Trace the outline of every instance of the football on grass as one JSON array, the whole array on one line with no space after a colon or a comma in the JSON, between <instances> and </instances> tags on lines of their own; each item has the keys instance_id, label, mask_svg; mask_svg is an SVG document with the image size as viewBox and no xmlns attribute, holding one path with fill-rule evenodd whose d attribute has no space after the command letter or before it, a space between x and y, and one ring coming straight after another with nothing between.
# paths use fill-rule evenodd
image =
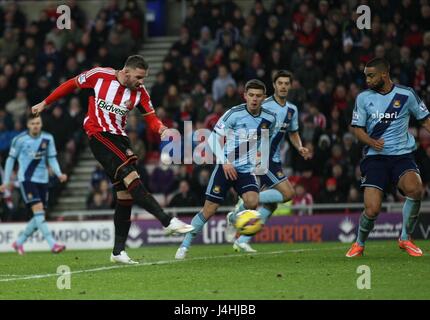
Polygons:
<instances>
[{"instance_id":1,"label":"football on grass","mask_svg":"<svg viewBox=\"0 0 430 320\"><path fill-rule=\"evenodd\" d=\"M236 217L235 226L239 233L243 235L254 235L260 231L263 227L263 223L261 219L261 216L259 212L255 210L245 210L238 213Z\"/></svg>"}]
</instances>

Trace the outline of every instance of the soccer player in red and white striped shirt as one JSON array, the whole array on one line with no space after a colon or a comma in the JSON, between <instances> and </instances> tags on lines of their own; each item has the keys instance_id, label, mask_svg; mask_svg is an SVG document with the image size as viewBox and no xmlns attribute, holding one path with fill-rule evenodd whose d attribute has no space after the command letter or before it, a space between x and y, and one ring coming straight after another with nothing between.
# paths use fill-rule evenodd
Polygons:
<instances>
[{"instance_id":1,"label":"soccer player in red and white striped shirt","mask_svg":"<svg viewBox=\"0 0 430 320\"><path fill-rule=\"evenodd\" d=\"M84 128L89 138L90 147L95 157L102 165L113 183L117 197L114 219L115 229L115 243L110 261L130 264L137 263L129 258L125 250L125 246L130 226L130 218L133 201L155 216L165 228L167 233L186 233L192 231L193 227L167 215L154 198L145 188L140 179L135 166L136 159L125 131L127 116L132 109L137 108L143 115L151 130L155 131L161 134L167 129L156 116L148 93L143 85L145 76L147 75L148 65L141 55L133 55L128 58L122 70L115 70L111 68L94 68L66 81L57 88L43 101L32 107L32 112L36 114L45 110L48 105L79 88L93 90L95 95L90 97L87 116L84 121Z\"/></svg>"}]
</instances>

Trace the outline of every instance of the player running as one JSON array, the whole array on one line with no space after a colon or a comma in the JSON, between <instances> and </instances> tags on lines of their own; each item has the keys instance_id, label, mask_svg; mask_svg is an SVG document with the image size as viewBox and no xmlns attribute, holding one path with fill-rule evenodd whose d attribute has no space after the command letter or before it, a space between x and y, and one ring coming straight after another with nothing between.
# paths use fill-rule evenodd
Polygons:
<instances>
[{"instance_id":1,"label":"player running","mask_svg":"<svg viewBox=\"0 0 430 320\"><path fill-rule=\"evenodd\" d=\"M67 176L61 172L60 167L56 158L57 154L54 139L51 134L42 131L42 121L41 116L30 114L27 120L27 125L28 131L22 133L15 137L12 141L5 167L5 171L4 184L0 186L0 192L4 192L8 188L12 189L10 178L14 167L15 161L18 160L18 179L23 199L26 204L33 213L33 217L28 223L24 231L13 244L13 248L22 256L24 253L23 243L39 228L48 244L53 253L59 253L66 249L63 244L56 243L49 229L45 219L45 213L48 203L48 185L49 177L47 164L52 169L54 173L62 183L67 181Z\"/></svg>"},{"instance_id":2,"label":"player running","mask_svg":"<svg viewBox=\"0 0 430 320\"><path fill-rule=\"evenodd\" d=\"M162 224L168 234L190 232L194 227L166 214L155 199L146 189L142 183L136 169L135 164L137 157L133 152L125 130L128 112L136 108L142 113L151 130L155 131L162 135L166 128L155 114L149 95L143 84L149 66L141 55L133 55L128 58L122 70L115 70L111 68L94 68L66 81L56 89L43 101L32 107L32 112L37 114L43 111L48 105L79 88L94 89L94 96L90 97L87 116L84 121L84 128L89 138L89 145L95 157L101 164L107 173L114 186L117 198L114 216L115 234L115 242L110 261L128 264L138 263L129 258L125 250L125 245L131 224L130 218L133 201L155 216Z\"/></svg>"},{"instance_id":3,"label":"player running","mask_svg":"<svg viewBox=\"0 0 430 320\"><path fill-rule=\"evenodd\" d=\"M355 257L363 254L367 237L372 230L376 219L380 211L384 194L389 184L395 185L406 198L403 208L403 223L401 235L398 241L399 247L404 250L411 256L423 256L422 250L412 242L411 236L417 223L423 190L422 182L412 153L415 149L415 139L408 131L409 119L411 114L418 120L422 122L423 127L430 133L430 114L425 105L417 95L412 88L393 84L389 74L390 67L388 62L384 59L376 58L367 63L364 71L369 89L364 91L357 96L351 124L358 139L366 145L364 149L365 156L360 165L362 178L361 186L364 190L364 211L360 217L357 240L346 254L347 257Z\"/></svg>"},{"instance_id":4,"label":"player running","mask_svg":"<svg viewBox=\"0 0 430 320\"><path fill-rule=\"evenodd\" d=\"M193 217L191 224L194 228L193 232L188 233L176 253L175 258L180 260L185 258L194 237L202 230L204 225L215 213L231 186L243 199L245 208L253 210L257 209L259 188L254 171L258 164L256 159L262 140L261 129L268 129L270 134L276 124L276 115L261 105L265 97L266 88L263 82L254 79L247 82L245 86L245 97L246 103L231 108L219 119L209 139L210 146L217 159L217 164L212 173L206 192L206 199L203 209ZM223 140L225 136L227 140L224 150L220 143L219 139ZM240 152L245 144L249 144L249 149L244 152Z\"/></svg>"},{"instance_id":5,"label":"player running","mask_svg":"<svg viewBox=\"0 0 430 320\"><path fill-rule=\"evenodd\" d=\"M287 95L292 83L293 77L291 73L285 70L280 70L273 75L273 79L274 95L266 99L263 103L264 108L276 114L277 118L276 128L270 138L270 156L269 169L267 173L260 177L260 186L267 189L259 194L259 203L264 205L258 208L264 224L276 209L278 203L282 203L288 201L293 197L295 193L294 189L283 172L282 168L280 152L281 143L285 142L285 135L288 131L290 140L293 145L304 159L310 158L309 150L303 146L299 133L298 114L298 110L296 106L287 101ZM236 214L244 210L243 201L239 200L234 211L227 214L226 240L229 242L234 242L233 247L235 251L242 252L257 252L249 244L252 236L241 235L238 239L234 241L236 232L234 225Z\"/></svg>"}]
</instances>

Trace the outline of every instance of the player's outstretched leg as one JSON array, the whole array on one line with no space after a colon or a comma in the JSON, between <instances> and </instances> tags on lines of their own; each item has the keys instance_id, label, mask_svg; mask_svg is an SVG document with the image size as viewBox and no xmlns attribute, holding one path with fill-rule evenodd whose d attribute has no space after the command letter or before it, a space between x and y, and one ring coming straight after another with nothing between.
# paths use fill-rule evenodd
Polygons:
<instances>
[{"instance_id":1,"label":"player's outstretched leg","mask_svg":"<svg viewBox=\"0 0 430 320\"><path fill-rule=\"evenodd\" d=\"M184 239L177 251L175 255L175 259L181 260L185 258L188 251L194 238L202 231L204 224L209 220L205 218L205 217L202 211L198 212L193 218L191 222L191 224L194 228L194 230L186 234Z\"/></svg>"},{"instance_id":2,"label":"player's outstretched leg","mask_svg":"<svg viewBox=\"0 0 430 320\"><path fill-rule=\"evenodd\" d=\"M192 226L185 223L175 217L172 217L166 214L159 204L155 199L152 194L148 192L142 183L136 171L130 173L124 181L127 186L127 191L133 197L134 202L146 210L157 218L165 228L166 234L170 235L173 234L180 234L187 233L193 230ZM128 180L131 183L127 183Z\"/></svg>"},{"instance_id":3,"label":"player's outstretched leg","mask_svg":"<svg viewBox=\"0 0 430 320\"><path fill-rule=\"evenodd\" d=\"M132 264L139 264L130 258L126 252L125 249L127 239L131 223L130 219L133 200L131 199L118 199L116 203L115 211L114 216L115 236L114 243L114 247L110 258L111 262L117 263Z\"/></svg>"},{"instance_id":4,"label":"player's outstretched leg","mask_svg":"<svg viewBox=\"0 0 430 320\"><path fill-rule=\"evenodd\" d=\"M27 224L27 225L24 231L12 245L12 246L18 254L23 255L24 255L24 250L23 245L28 238L29 237L33 234L33 232L37 230L37 227L35 218L33 217Z\"/></svg>"},{"instance_id":5,"label":"player's outstretched leg","mask_svg":"<svg viewBox=\"0 0 430 320\"><path fill-rule=\"evenodd\" d=\"M213 202L206 199L203 209L194 216L191 222L191 224L194 229L190 232L186 234L184 239L177 251L175 255L175 259L181 260L185 258L188 251L194 238L201 232L205 224L211 216L215 214L219 204Z\"/></svg>"}]
</instances>

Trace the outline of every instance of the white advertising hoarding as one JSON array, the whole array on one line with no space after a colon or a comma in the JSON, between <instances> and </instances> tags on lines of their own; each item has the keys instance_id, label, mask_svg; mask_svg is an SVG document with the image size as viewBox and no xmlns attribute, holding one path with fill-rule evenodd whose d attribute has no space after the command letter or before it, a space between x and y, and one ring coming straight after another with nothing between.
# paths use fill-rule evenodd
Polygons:
<instances>
[{"instance_id":1,"label":"white advertising hoarding","mask_svg":"<svg viewBox=\"0 0 430 320\"><path fill-rule=\"evenodd\" d=\"M49 222L48 225L56 240L66 245L66 249L107 249L113 247L114 239L114 225L112 221L77 221L75 222ZM26 223L0 223L0 252L4 252L13 251L12 244L26 227ZM24 246L25 251L46 251L50 249L39 230L29 237Z\"/></svg>"}]
</instances>

